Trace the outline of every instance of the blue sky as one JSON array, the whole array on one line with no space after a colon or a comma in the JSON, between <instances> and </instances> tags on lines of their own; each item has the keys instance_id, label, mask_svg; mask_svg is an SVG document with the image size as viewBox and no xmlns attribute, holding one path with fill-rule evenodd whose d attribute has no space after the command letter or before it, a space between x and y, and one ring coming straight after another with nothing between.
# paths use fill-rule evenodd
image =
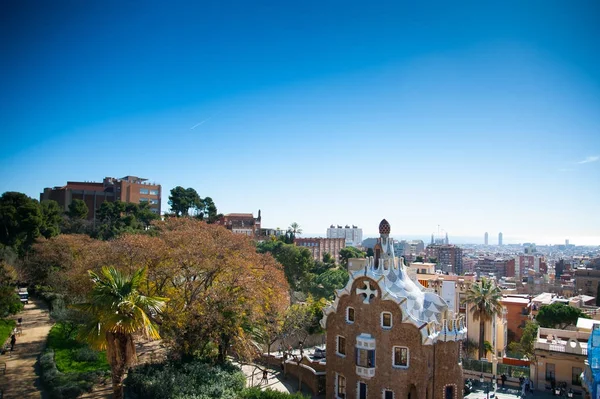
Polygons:
<instances>
[{"instance_id":1,"label":"blue sky","mask_svg":"<svg viewBox=\"0 0 600 399\"><path fill-rule=\"evenodd\" d=\"M452 237L504 233L505 241L564 242L600 244L600 28L600 5L597 1L459 2L373 2L345 1L265 2L224 2L60 1L4 1L0 6L0 133L0 191L20 191L37 198L42 189L72 180L100 180L105 176L138 175L163 184L163 209L167 209L168 190L178 185L195 188L201 196L212 196L221 212L262 212L264 226L285 227L296 220L307 233L323 234L330 224L356 224L373 234L383 216L389 220L395 235L430 234L440 225Z\"/></svg>"}]
</instances>

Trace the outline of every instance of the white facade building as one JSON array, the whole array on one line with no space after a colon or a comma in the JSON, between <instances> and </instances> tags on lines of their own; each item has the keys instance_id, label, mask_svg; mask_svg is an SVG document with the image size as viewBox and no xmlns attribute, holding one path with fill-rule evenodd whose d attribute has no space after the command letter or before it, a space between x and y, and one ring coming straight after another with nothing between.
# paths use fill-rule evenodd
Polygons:
<instances>
[{"instance_id":1,"label":"white facade building","mask_svg":"<svg viewBox=\"0 0 600 399\"><path fill-rule=\"evenodd\" d=\"M351 228L348 224L344 227L337 225L338 226L331 225L327 230L327 238L344 238L346 242L346 246L350 246L357 247L361 246L363 237L362 229L353 225Z\"/></svg>"}]
</instances>

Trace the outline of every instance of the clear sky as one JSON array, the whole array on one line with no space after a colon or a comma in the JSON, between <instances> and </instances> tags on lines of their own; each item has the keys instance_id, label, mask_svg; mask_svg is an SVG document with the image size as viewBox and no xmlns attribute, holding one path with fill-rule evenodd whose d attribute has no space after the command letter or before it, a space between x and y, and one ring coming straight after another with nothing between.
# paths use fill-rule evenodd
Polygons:
<instances>
[{"instance_id":1,"label":"clear sky","mask_svg":"<svg viewBox=\"0 0 600 399\"><path fill-rule=\"evenodd\" d=\"M451 235L481 237L488 230L491 243L502 230L505 242L525 241L586 244L600 243L600 1L411 2L319 1L167 1L50 1L4 0L0 5L0 191L21 191L37 199L43 188L65 184L67 180L99 181L106 176L140 175L163 185L163 209L167 209L168 191L178 185L195 188L201 196L211 196L222 213L262 211L264 227L285 227L296 220L306 233L323 234L330 224L357 224L370 235L384 216L397 236L428 235L439 227Z\"/></svg>"}]
</instances>

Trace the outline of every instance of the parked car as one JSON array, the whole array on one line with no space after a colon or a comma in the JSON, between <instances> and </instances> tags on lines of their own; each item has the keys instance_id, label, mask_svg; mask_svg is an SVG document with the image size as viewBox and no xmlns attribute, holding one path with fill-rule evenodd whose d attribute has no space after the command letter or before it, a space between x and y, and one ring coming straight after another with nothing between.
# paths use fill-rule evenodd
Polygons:
<instances>
[{"instance_id":1,"label":"parked car","mask_svg":"<svg viewBox=\"0 0 600 399\"><path fill-rule=\"evenodd\" d=\"M470 379L466 379L464 383L464 395L467 395L473 391L473 381Z\"/></svg>"},{"instance_id":2,"label":"parked car","mask_svg":"<svg viewBox=\"0 0 600 399\"><path fill-rule=\"evenodd\" d=\"M321 359L326 358L326 350L325 346L317 346L319 347L315 347L314 351L313 356L315 359Z\"/></svg>"},{"instance_id":3,"label":"parked car","mask_svg":"<svg viewBox=\"0 0 600 399\"><path fill-rule=\"evenodd\" d=\"M19 288L18 290L18 294L20 298L20 301L24 304L28 304L28 292L27 288Z\"/></svg>"}]
</instances>

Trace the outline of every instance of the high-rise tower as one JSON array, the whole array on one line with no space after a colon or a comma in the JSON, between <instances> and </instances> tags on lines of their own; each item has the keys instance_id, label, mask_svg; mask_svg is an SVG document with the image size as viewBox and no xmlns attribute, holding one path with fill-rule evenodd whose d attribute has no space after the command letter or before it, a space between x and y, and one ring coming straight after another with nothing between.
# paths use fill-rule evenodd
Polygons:
<instances>
[{"instance_id":1,"label":"high-rise tower","mask_svg":"<svg viewBox=\"0 0 600 399\"><path fill-rule=\"evenodd\" d=\"M488 232L485 232L484 237L484 244L487 245L488 245Z\"/></svg>"},{"instance_id":2,"label":"high-rise tower","mask_svg":"<svg viewBox=\"0 0 600 399\"><path fill-rule=\"evenodd\" d=\"M501 246L503 245L503 236L502 232L499 232L498 237L498 245Z\"/></svg>"}]
</instances>

